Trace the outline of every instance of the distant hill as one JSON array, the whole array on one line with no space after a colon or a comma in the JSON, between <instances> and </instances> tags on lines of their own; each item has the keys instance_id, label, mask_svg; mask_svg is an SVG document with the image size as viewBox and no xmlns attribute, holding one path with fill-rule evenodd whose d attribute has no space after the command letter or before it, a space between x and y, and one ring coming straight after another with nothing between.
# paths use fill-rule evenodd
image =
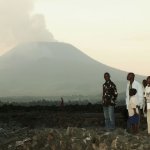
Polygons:
<instances>
[{"instance_id":1,"label":"distant hill","mask_svg":"<svg viewBox=\"0 0 150 150\"><path fill-rule=\"evenodd\" d=\"M96 61L80 51L80 50L69 44L56 42L39 42L37 43L31 43L20 45L14 48L2 56L0 58L0 96L50 96L61 95L59 96L68 95L76 95L74 94L89 95L100 94L102 90L101 87L104 81L103 76L104 72L110 72L112 80L116 83L119 92L124 92L126 85L126 78L127 72L122 71L105 65ZM141 82L144 77L140 76L137 76L137 79Z\"/></svg>"}]
</instances>

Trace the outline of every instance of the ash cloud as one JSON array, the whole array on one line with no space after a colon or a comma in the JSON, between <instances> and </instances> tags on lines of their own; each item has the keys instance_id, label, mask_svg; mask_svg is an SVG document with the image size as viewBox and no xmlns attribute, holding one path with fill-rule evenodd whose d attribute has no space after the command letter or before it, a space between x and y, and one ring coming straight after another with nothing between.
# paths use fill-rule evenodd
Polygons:
<instances>
[{"instance_id":1,"label":"ash cloud","mask_svg":"<svg viewBox=\"0 0 150 150\"><path fill-rule=\"evenodd\" d=\"M54 38L52 34L53 33L50 33L46 27L44 16L41 14L32 15L32 11L34 7L34 4L35 0L0 0L0 53L1 53L18 44L27 42L42 41L48 41L52 42L56 40Z\"/></svg>"}]
</instances>

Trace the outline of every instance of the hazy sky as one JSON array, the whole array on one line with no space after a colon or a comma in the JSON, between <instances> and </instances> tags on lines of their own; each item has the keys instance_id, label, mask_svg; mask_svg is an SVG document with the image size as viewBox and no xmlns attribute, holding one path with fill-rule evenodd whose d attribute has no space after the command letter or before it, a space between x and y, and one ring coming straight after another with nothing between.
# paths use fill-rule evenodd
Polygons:
<instances>
[{"instance_id":1,"label":"hazy sky","mask_svg":"<svg viewBox=\"0 0 150 150\"><path fill-rule=\"evenodd\" d=\"M0 50L2 51L20 42L41 40L54 41L66 42L75 46L93 58L105 64L121 69L121 70L132 71L139 74L146 75L150 75L150 41L150 8L149 10L150 0L0 0L0 17Z\"/></svg>"},{"instance_id":2,"label":"hazy sky","mask_svg":"<svg viewBox=\"0 0 150 150\"><path fill-rule=\"evenodd\" d=\"M20 43L35 41L55 41L54 37L53 36L48 30L46 27L45 19L43 15L41 14L37 14L33 15L32 13L34 9L34 4L34 0L0 0L0 52L2 53L7 50ZM36 3L37 1L37 0L35 1Z\"/></svg>"}]
</instances>

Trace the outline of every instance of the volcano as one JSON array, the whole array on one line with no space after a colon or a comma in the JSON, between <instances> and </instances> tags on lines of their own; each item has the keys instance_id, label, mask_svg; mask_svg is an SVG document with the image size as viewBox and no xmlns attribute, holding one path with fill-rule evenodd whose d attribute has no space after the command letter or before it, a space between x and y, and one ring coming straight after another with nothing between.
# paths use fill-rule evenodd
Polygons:
<instances>
[{"instance_id":1,"label":"volcano","mask_svg":"<svg viewBox=\"0 0 150 150\"><path fill-rule=\"evenodd\" d=\"M9 51L0 57L0 96L35 96L68 95L73 95L77 94L88 95L100 94L102 91L102 85L104 81L103 76L104 72L109 72L111 75L111 79L115 82L117 86L118 92L124 92L126 87L126 78L127 72L116 69L105 65L91 58L72 45L66 43L54 42L33 42L35 43L30 43L19 45ZM136 76L140 83L144 77Z\"/></svg>"}]
</instances>

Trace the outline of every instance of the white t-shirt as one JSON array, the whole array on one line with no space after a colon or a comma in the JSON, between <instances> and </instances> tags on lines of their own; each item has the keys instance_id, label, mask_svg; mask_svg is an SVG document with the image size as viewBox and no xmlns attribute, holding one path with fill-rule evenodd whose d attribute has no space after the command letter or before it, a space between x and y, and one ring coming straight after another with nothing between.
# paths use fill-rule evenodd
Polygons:
<instances>
[{"instance_id":1,"label":"white t-shirt","mask_svg":"<svg viewBox=\"0 0 150 150\"><path fill-rule=\"evenodd\" d=\"M138 108L136 107L137 105L137 101L136 96L131 96L129 102L128 109L128 113L130 117L134 115L134 109L133 111L134 107L136 109L136 113L139 114Z\"/></svg>"},{"instance_id":2,"label":"white t-shirt","mask_svg":"<svg viewBox=\"0 0 150 150\"><path fill-rule=\"evenodd\" d=\"M137 92L135 96L136 96L137 105L140 106L141 109L143 106L144 101L143 98L144 97L143 94L143 90L142 86L138 81L134 80L132 84L132 88L134 88L138 91ZM129 90L130 82L127 83L126 94L126 104L128 110L128 105L130 97L129 94Z\"/></svg>"}]
</instances>

